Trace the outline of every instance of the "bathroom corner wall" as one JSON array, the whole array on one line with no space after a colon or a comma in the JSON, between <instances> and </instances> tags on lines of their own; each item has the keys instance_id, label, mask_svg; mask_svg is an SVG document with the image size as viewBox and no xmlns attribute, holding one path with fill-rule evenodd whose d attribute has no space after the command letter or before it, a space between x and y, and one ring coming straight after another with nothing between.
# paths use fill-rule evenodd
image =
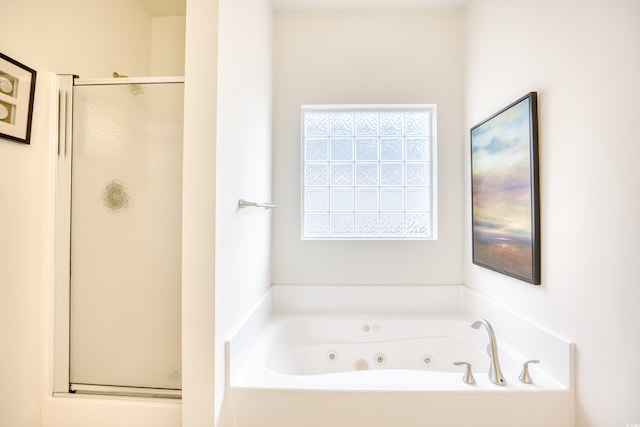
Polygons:
<instances>
[{"instance_id":1,"label":"bathroom corner wall","mask_svg":"<svg viewBox=\"0 0 640 427\"><path fill-rule=\"evenodd\" d=\"M274 40L274 199L283 201L274 217L273 234L273 282L279 284L460 284L462 280L463 233L461 228L463 208L462 118L463 104L463 16L462 9L447 9L392 11L276 11ZM361 104L382 104L437 103L438 210L439 214L438 241L300 241L300 107L304 104Z\"/></svg>"},{"instance_id":2,"label":"bathroom corner wall","mask_svg":"<svg viewBox=\"0 0 640 427\"><path fill-rule=\"evenodd\" d=\"M273 16L270 0L219 0L219 21L218 43L216 167L215 258L215 401L216 415L221 425L226 425L228 413L224 412L223 399L225 372L224 341L228 339L267 291L271 283L270 247L271 241L271 219L279 212L255 208L238 209L238 201L242 199L258 202L272 202L271 188L272 108L272 34Z\"/></svg>"},{"instance_id":3,"label":"bathroom corner wall","mask_svg":"<svg viewBox=\"0 0 640 427\"><path fill-rule=\"evenodd\" d=\"M471 288L550 330L576 342L576 426L621 426L640 423L640 382L634 368L640 356L637 326L640 322L638 275L640 228L640 200L638 193L640 148L636 126L640 111L637 99L640 89L637 71L640 67L640 51L636 42L640 39L640 3L634 0L590 1L474 0L468 4L466 16L465 88L466 130L530 91L538 91L542 252L542 286L536 287L474 265L471 261L470 191L467 183L465 199L465 284ZM465 182L470 183L468 130L465 145Z\"/></svg>"},{"instance_id":4,"label":"bathroom corner wall","mask_svg":"<svg viewBox=\"0 0 640 427\"><path fill-rule=\"evenodd\" d=\"M184 76L185 52L186 16L171 16L169 17L152 17L151 58L150 73L154 76Z\"/></svg>"},{"instance_id":5,"label":"bathroom corner wall","mask_svg":"<svg viewBox=\"0 0 640 427\"><path fill-rule=\"evenodd\" d=\"M183 400L181 425L188 427L210 427L215 425L215 407L213 403L216 397L214 364L216 327L215 310L215 267L216 233L215 226L216 204L216 155L217 109L216 102L218 90L217 79L218 59L218 0L187 0L185 59L185 97L183 171L183 196L182 329Z\"/></svg>"}]
</instances>

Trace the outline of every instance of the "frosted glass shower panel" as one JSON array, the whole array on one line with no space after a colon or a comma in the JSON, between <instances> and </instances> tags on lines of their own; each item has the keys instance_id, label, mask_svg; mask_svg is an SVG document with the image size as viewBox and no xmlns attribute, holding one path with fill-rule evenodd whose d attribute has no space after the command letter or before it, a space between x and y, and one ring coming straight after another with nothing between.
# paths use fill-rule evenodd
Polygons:
<instances>
[{"instance_id":1,"label":"frosted glass shower panel","mask_svg":"<svg viewBox=\"0 0 640 427\"><path fill-rule=\"evenodd\" d=\"M181 224L183 83L157 84L85 85L74 87L71 246L70 383L76 384L169 389L181 389Z\"/></svg>"}]
</instances>

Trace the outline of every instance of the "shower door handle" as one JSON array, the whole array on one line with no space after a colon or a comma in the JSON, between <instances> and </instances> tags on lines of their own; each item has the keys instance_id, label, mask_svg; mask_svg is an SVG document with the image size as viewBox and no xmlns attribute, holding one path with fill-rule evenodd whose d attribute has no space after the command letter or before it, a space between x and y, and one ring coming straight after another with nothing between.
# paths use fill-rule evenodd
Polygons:
<instances>
[{"instance_id":1,"label":"shower door handle","mask_svg":"<svg viewBox=\"0 0 640 427\"><path fill-rule=\"evenodd\" d=\"M69 96L69 92L65 90L60 90L58 96L58 126L59 130L58 135L58 157L62 154L66 157L68 153L68 147L70 144L69 140L71 132L71 119ZM61 150L61 145L65 146Z\"/></svg>"},{"instance_id":2,"label":"shower door handle","mask_svg":"<svg viewBox=\"0 0 640 427\"><path fill-rule=\"evenodd\" d=\"M71 148L72 128L72 110L73 100L72 96L73 92L73 79L76 77L72 75L58 75L57 105L58 121L58 142L57 153L59 157L63 155L67 157Z\"/></svg>"},{"instance_id":3,"label":"shower door handle","mask_svg":"<svg viewBox=\"0 0 640 427\"><path fill-rule=\"evenodd\" d=\"M71 113L69 110L69 92L65 91L64 96L65 115L64 113L65 121L65 129L64 150L64 154L66 158L68 152L69 140L72 129L71 128Z\"/></svg>"},{"instance_id":4,"label":"shower door handle","mask_svg":"<svg viewBox=\"0 0 640 427\"><path fill-rule=\"evenodd\" d=\"M61 152L61 145L65 139L66 135L66 129L65 116L67 115L62 113L66 110L66 107L64 93L62 90L58 90L58 132L57 151L57 155L60 156Z\"/></svg>"},{"instance_id":5,"label":"shower door handle","mask_svg":"<svg viewBox=\"0 0 640 427\"><path fill-rule=\"evenodd\" d=\"M64 156L67 157L67 148L69 145L68 135L69 133L69 121L71 121L66 118L69 117L69 92L65 92L64 95L64 124L65 128L64 137Z\"/></svg>"},{"instance_id":6,"label":"shower door handle","mask_svg":"<svg viewBox=\"0 0 640 427\"><path fill-rule=\"evenodd\" d=\"M63 152L65 157L67 157L67 146L68 144L67 135L69 131L69 125L68 121L69 113L69 93L63 89L58 92L58 157ZM64 144L64 151L61 150L61 145Z\"/></svg>"}]
</instances>

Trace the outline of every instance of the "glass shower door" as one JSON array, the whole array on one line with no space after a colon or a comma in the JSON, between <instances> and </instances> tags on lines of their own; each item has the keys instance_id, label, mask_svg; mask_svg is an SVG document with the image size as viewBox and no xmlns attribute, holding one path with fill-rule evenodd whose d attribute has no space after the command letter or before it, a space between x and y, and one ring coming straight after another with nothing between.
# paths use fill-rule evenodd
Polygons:
<instances>
[{"instance_id":1,"label":"glass shower door","mask_svg":"<svg viewBox=\"0 0 640 427\"><path fill-rule=\"evenodd\" d=\"M73 90L73 144L71 190L71 239L69 379L71 390L79 391L104 387L181 390L181 230L183 83L92 84L77 82Z\"/></svg>"}]
</instances>

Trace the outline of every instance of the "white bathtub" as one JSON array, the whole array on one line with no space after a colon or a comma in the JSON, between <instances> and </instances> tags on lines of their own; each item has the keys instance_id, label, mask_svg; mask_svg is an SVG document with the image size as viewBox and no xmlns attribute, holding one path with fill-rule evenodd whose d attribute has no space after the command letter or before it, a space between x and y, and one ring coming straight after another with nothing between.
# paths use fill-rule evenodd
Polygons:
<instances>
[{"instance_id":1,"label":"white bathtub","mask_svg":"<svg viewBox=\"0 0 640 427\"><path fill-rule=\"evenodd\" d=\"M245 368L233 384L237 386L284 389L385 390L462 390L495 387L486 380L490 362L486 350L488 339L485 331L472 329L469 322L460 318L395 316L322 316L280 315L271 318L246 361ZM501 367L505 374L515 374L516 383L512 385L519 389L516 359L508 348L499 347ZM477 383L473 388L462 381L464 366L455 366L452 362L466 362L471 364ZM542 383L549 387L560 386L545 374L536 377L536 387Z\"/></svg>"},{"instance_id":2,"label":"white bathtub","mask_svg":"<svg viewBox=\"0 0 640 427\"><path fill-rule=\"evenodd\" d=\"M244 351L232 354L228 387L231 423L239 427L366 427L390 426L409 427L482 426L567 427L573 424L572 390L545 369L549 362L544 360L544 352L523 355L501 337L501 328L495 326L501 367L507 382L506 386L496 386L488 378L489 358L486 351L488 337L485 329L475 330L470 326L473 321L460 312L451 313L365 314L303 312L270 308L263 316L259 333L245 335ZM540 365L531 365L532 384L524 384L518 379L524 360L541 358ZM464 366L455 366L454 362L471 362L476 383L472 385L463 382Z\"/></svg>"}]
</instances>

